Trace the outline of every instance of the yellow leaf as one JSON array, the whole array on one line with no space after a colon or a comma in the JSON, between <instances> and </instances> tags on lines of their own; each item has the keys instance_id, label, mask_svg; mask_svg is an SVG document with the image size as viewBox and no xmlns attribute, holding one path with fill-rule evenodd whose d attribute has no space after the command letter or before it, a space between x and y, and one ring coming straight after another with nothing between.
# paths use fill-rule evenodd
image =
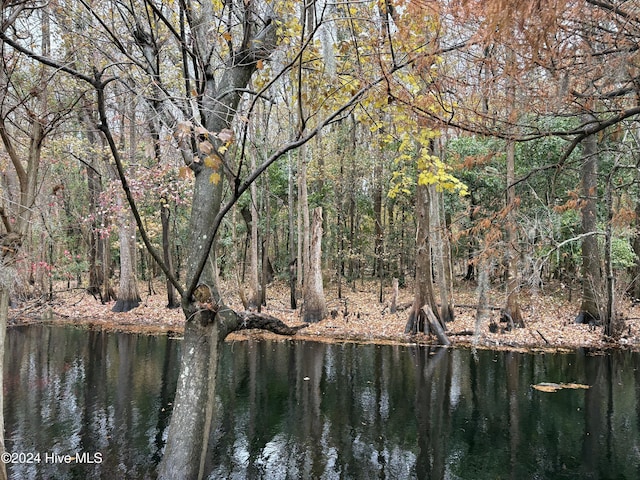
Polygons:
<instances>
[{"instance_id":1,"label":"yellow leaf","mask_svg":"<svg viewBox=\"0 0 640 480\"><path fill-rule=\"evenodd\" d=\"M211 174L209 178L210 183L217 185L219 183L220 179L221 178L219 173L217 172L215 172Z\"/></svg>"},{"instance_id":2,"label":"yellow leaf","mask_svg":"<svg viewBox=\"0 0 640 480\"><path fill-rule=\"evenodd\" d=\"M216 169L218 168L221 162L219 157L215 154L211 154L213 155L209 155L204 158L204 165L209 168Z\"/></svg>"},{"instance_id":3,"label":"yellow leaf","mask_svg":"<svg viewBox=\"0 0 640 480\"><path fill-rule=\"evenodd\" d=\"M231 32L224 32L222 35L223 38L227 41L231 41L232 37L230 33Z\"/></svg>"}]
</instances>

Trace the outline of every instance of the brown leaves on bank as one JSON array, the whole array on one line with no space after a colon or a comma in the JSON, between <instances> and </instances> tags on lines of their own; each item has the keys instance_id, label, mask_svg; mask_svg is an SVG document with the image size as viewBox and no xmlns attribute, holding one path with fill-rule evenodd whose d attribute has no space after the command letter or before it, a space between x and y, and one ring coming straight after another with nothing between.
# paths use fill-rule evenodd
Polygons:
<instances>
[{"instance_id":1,"label":"brown leaves on bank","mask_svg":"<svg viewBox=\"0 0 640 480\"><path fill-rule=\"evenodd\" d=\"M447 324L447 333L453 345L506 349L521 349L568 350L580 347L598 349L619 346L640 350L640 307L626 302L619 311L626 317L626 325L622 337L614 344L603 341L602 328L573 323L579 306L577 292L573 292L573 302L568 301L569 293L560 286L555 290L521 295L521 305L525 319L526 328L507 330L507 323L500 323L500 307L505 303L504 292L496 290L489 291L488 302L492 308L483 323L476 328L476 298L475 285L463 282L453 291L456 303L454 321ZM424 334L413 335L403 334L408 315L407 305L414 299L411 286L400 290L397 303L402 307L395 313L391 313L391 281L383 286L383 301L379 303L379 282L357 280L354 284L342 284L342 298L338 298L337 286L332 283L324 286L329 313L327 319L300 329L293 338L320 341L344 341L382 343L413 343L436 344L436 339ZM54 301L23 315L20 308L11 311L14 322L27 320L80 325L88 324L96 328L152 333L181 332L184 325L184 315L180 309L167 309L164 290L159 280L155 285L155 293L143 295L141 306L127 313L111 313L112 303L102 304L82 289L62 290L55 294ZM303 324L300 309L294 310L289 309L289 290L285 283L275 282L267 288L268 302L261 312L281 320L291 327L299 327ZM242 305L234 283L222 285L222 292L232 308L241 311ZM229 338L235 341L248 338L279 337L255 330L236 332ZM498 327L493 334L489 328L492 323ZM141 291L146 291L148 286L141 286Z\"/></svg>"}]
</instances>

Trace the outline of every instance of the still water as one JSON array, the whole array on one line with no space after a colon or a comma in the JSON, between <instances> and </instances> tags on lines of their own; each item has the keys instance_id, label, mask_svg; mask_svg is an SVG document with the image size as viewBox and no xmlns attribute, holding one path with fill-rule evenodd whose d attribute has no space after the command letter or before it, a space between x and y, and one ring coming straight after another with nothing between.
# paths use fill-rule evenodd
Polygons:
<instances>
[{"instance_id":1,"label":"still water","mask_svg":"<svg viewBox=\"0 0 640 480\"><path fill-rule=\"evenodd\" d=\"M534 355L488 351L442 350L424 347L283 342L227 343L222 354L218 390L220 411L212 433L209 467L210 479L375 479L575 479L640 479L640 355L624 352L593 356L585 352ZM181 342L164 337L106 333L70 328L32 326L8 329L4 390L7 451L40 454L40 462L9 465L11 479L152 479L161 454L175 386ZM578 382L592 388L544 393L530 387L541 382ZM65 455L81 454L82 463L65 463Z\"/></svg>"}]
</instances>

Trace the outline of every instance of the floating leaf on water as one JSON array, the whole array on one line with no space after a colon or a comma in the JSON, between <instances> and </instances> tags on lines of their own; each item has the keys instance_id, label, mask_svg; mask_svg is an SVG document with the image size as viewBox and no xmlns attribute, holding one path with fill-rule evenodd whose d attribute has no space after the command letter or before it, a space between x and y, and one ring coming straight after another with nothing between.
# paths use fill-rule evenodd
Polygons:
<instances>
[{"instance_id":1,"label":"floating leaf on water","mask_svg":"<svg viewBox=\"0 0 640 480\"><path fill-rule=\"evenodd\" d=\"M582 384L574 383L558 383L542 382L531 387L535 389L544 392L555 392L562 389L587 389L591 386Z\"/></svg>"},{"instance_id":2,"label":"floating leaf on water","mask_svg":"<svg viewBox=\"0 0 640 480\"><path fill-rule=\"evenodd\" d=\"M564 387L562 388L575 389L589 389L590 387L589 385L573 383L569 383L567 384L560 384Z\"/></svg>"},{"instance_id":3,"label":"floating leaf on water","mask_svg":"<svg viewBox=\"0 0 640 480\"><path fill-rule=\"evenodd\" d=\"M561 389L562 388L559 384L553 383L548 383L544 382L536 385L532 385L533 388L540 391L547 392L555 392Z\"/></svg>"}]
</instances>

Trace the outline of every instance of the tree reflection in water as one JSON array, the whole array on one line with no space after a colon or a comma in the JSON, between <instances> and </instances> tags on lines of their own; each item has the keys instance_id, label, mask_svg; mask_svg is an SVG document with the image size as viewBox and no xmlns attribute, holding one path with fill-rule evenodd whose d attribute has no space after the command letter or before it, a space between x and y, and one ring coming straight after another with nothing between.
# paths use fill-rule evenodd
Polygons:
<instances>
[{"instance_id":1,"label":"tree reflection in water","mask_svg":"<svg viewBox=\"0 0 640 480\"><path fill-rule=\"evenodd\" d=\"M211 479L454 478L472 479L517 478L640 478L640 355L626 352L590 356L587 352L530 355L504 352L435 349L427 347L251 341L226 344L221 357L218 394L219 414L215 420L206 467ZM7 447L9 452L102 453L102 464L13 464L8 468L13 479L44 478L154 478L156 465L160 459L176 383L180 342L163 337L115 334L69 328L29 327L8 330L5 383ZM591 385L589 390L563 390L553 393L535 391L530 385L541 382L576 382Z\"/></svg>"}]
</instances>

